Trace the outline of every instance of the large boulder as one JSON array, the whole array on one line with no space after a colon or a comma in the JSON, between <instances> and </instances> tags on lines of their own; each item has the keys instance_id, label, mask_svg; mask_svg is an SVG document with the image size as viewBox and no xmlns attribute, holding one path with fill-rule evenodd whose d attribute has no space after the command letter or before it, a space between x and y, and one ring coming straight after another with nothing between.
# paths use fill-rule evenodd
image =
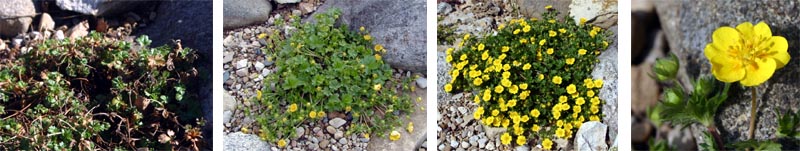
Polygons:
<instances>
[{"instance_id":1,"label":"large boulder","mask_svg":"<svg viewBox=\"0 0 800 151\"><path fill-rule=\"evenodd\" d=\"M618 52L617 48L619 43L617 40L618 33L617 26L607 29L614 34L606 39L614 42L609 45L607 49L600 54L597 59L600 60L595 66L591 74L593 79L602 79L604 83L597 96L606 103L602 107L602 111L603 115L602 120L608 125L610 129L608 134L610 139L614 140L616 137L618 129L617 119L618 95L617 85L618 81L618 73L617 68Z\"/></svg>"},{"instance_id":2,"label":"large boulder","mask_svg":"<svg viewBox=\"0 0 800 151\"><path fill-rule=\"evenodd\" d=\"M406 1L388 0L352 0L338 1L327 1L319 8L317 12L326 12L331 9L338 8L342 13L340 16L339 23L347 25L352 30L357 30L362 26L369 30L375 44L382 44L387 51L383 56L386 62L395 68L421 73L426 73L426 68L425 64L426 60L426 4L424 0L410 0Z\"/></svg>"},{"instance_id":3,"label":"large boulder","mask_svg":"<svg viewBox=\"0 0 800 151\"><path fill-rule=\"evenodd\" d=\"M245 151L264 151L269 150L270 146L267 142L261 141L260 137L256 135L252 134L246 134L239 132L232 133L224 135L224 150Z\"/></svg>"},{"instance_id":4,"label":"large boulder","mask_svg":"<svg viewBox=\"0 0 800 151\"><path fill-rule=\"evenodd\" d=\"M656 8L672 52L676 54L681 61L681 68L686 69L686 77L694 78L706 74L710 75L710 64L703 53L705 46L711 41L711 37L714 30L722 26L735 26L743 22L757 23L762 21L768 24L771 28L773 35L785 37L788 41L790 55L795 57L784 67L777 70L771 79L759 86L757 93L758 106L756 132L755 139L760 140L766 140L775 137L777 126L777 115L784 115L788 110L797 111L800 106L800 84L800 62L796 59L800 54L800 36L800 22L797 18L797 14L800 14L800 4L795 1L747 0L729 1L704 1L684 0L682 1L662 1ZM747 140L749 127L751 88L743 88L737 84L731 87L730 97L720 107L715 120L725 142L731 142Z\"/></svg>"},{"instance_id":5,"label":"large boulder","mask_svg":"<svg viewBox=\"0 0 800 151\"><path fill-rule=\"evenodd\" d=\"M29 28L34 16L35 16L36 12L33 2L30 0L6 0L0 4L0 36L5 37L12 37L22 33L25 33Z\"/></svg>"},{"instance_id":6,"label":"large boulder","mask_svg":"<svg viewBox=\"0 0 800 151\"><path fill-rule=\"evenodd\" d=\"M517 4L519 12L525 17L540 18L538 19L544 18L540 15L548 10L544 8L549 5L554 9L559 12L558 16L556 18L560 20L564 17L569 14L569 7L572 1L566 0L512 0L513 4Z\"/></svg>"},{"instance_id":7,"label":"large boulder","mask_svg":"<svg viewBox=\"0 0 800 151\"><path fill-rule=\"evenodd\" d=\"M272 4L267 0L223 0L223 29L232 29L244 26L260 23L266 22L269 18L270 13L272 9Z\"/></svg>"},{"instance_id":8,"label":"large boulder","mask_svg":"<svg viewBox=\"0 0 800 151\"><path fill-rule=\"evenodd\" d=\"M126 0L56 0L56 5L63 10L67 10L76 12L88 15L99 16L115 15L129 11L135 9L139 6L145 5L154 2L148 1Z\"/></svg>"},{"instance_id":9,"label":"large boulder","mask_svg":"<svg viewBox=\"0 0 800 151\"><path fill-rule=\"evenodd\" d=\"M580 18L584 18L596 25L607 28L617 23L617 16L618 12L617 7L617 0L573 0L569 6L570 17L571 15L576 23L580 22Z\"/></svg>"},{"instance_id":10,"label":"large boulder","mask_svg":"<svg viewBox=\"0 0 800 151\"><path fill-rule=\"evenodd\" d=\"M608 126L600 122L593 121L583 123L577 132L574 141L574 147L573 149L581 151L590 150L608 150L608 145L606 141L606 131L608 130Z\"/></svg>"}]
</instances>

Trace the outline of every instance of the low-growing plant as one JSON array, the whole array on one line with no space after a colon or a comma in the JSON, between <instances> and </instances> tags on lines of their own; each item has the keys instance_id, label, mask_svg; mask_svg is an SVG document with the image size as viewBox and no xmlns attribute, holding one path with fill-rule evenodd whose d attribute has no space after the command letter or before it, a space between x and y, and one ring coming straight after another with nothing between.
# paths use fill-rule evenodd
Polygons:
<instances>
[{"instance_id":1,"label":"low-growing plant","mask_svg":"<svg viewBox=\"0 0 800 151\"><path fill-rule=\"evenodd\" d=\"M541 20L535 18L513 20L507 24L500 24L496 35L472 39L468 33L455 48L446 49L446 61L454 65L449 73L452 78L444 87L444 92L457 92L464 91L477 93L473 99L478 106L473 116L487 126L513 128L501 136L502 144L510 144L513 140L519 145L527 144L529 138L539 137L545 149L550 149L550 138L569 139L585 121L600 121L603 115L600 111L603 101L598 98L599 89L604 85L602 79L592 79L590 75L599 54L609 46L605 38L607 33L599 27L588 25L583 21L574 24L571 18L564 18L561 22L555 19L557 13L549 5ZM517 137L512 138L511 134Z\"/></svg>"},{"instance_id":2,"label":"low-growing plant","mask_svg":"<svg viewBox=\"0 0 800 151\"><path fill-rule=\"evenodd\" d=\"M141 36L133 43L105 36L99 33L92 32L89 36L76 39L35 41L36 45L27 53L18 55L16 59L4 58L0 62L0 104L3 108L0 126L0 148L16 150L89 150L102 149L107 150L124 148L131 149L141 148L168 149L190 148L197 149L204 144L199 129L203 124L201 117L200 107L196 101L198 96L188 92L196 92L198 71L193 63L197 58L193 50L185 48L166 46L150 48L150 41L147 36Z\"/></svg>"},{"instance_id":3,"label":"low-growing plant","mask_svg":"<svg viewBox=\"0 0 800 151\"><path fill-rule=\"evenodd\" d=\"M265 48L265 51L275 55L268 58L276 58L276 72L267 76L264 81L268 85L251 99L263 107L249 110L249 114L256 116L258 133L263 140L274 142L280 146L285 143L285 139L295 134L294 128L304 122L314 122L333 112L344 113L351 122L347 134L357 133L368 137L371 132L383 137L391 127L400 126L400 114L411 112L412 100L399 91L413 90L413 86L409 86L410 80L392 78L393 70L382 59L382 53L386 51L381 44L372 45L372 39L367 30L361 27L358 32L351 32L345 25L339 26L333 25L340 14L339 9L315 15L316 22L300 23L297 16L285 24L297 28L284 40L278 40L275 49ZM284 21L279 20L277 25L283 26Z\"/></svg>"}]
</instances>

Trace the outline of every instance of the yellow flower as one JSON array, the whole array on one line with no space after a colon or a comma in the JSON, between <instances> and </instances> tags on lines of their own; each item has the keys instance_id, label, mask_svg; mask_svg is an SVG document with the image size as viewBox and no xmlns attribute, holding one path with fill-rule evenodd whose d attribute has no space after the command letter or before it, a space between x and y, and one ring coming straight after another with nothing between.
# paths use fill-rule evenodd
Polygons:
<instances>
[{"instance_id":1,"label":"yellow flower","mask_svg":"<svg viewBox=\"0 0 800 151\"><path fill-rule=\"evenodd\" d=\"M492 125L490 124L494 123L494 117L491 117L491 116L487 118L484 120L483 119L484 124L488 125Z\"/></svg>"},{"instance_id":2,"label":"yellow flower","mask_svg":"<svg viewBox=\"0 0 800 151\"><path fill-rule=\"evenodd\" d=\"M519 88L523 90L526 90L528 86L528 84L526 83L521 83L523 84L519 84Z\"/></svg>"},{"instance_id":3,"label":"yellow flower","mask_svg":"<svg viewBox=\"0 0 800 151\"><path fill-rule=\"evenodd\" d=\"M510 72L506 71L502 73L502 78L505 79L509 78L511 74ZM506 87L508 87L507 85Z\"/></svg>"},{"instance_id":4,"label":"yellow flower","mask_svg":"<svg viewBox=\"0 0 800 151\"><path fill-rule=\"evenodd\" d=\"M592 114L597 114L595 113L599 112L599 107L597 106L592 106L591 105L590 110Z\"/></svg>"},{"instance_id":5,"label":"yellow flower","mask_svg":"<svg viewBox=\"0 0 800 151\"><path fill-rule=\"evenodd\" d=\"M577 113L581 112L581 106L577 105L574 105L572 108L575 113Z\"/></svg>"},{"instance_id":6,"label":"yellow flower","mask_svg":"<svg viewBox=\"0 0 800 151\"><path fill-rule=\"evenodd\" d=\"M413 122L409 122L408 126L406 127L408 128L406 128L409 133L412 133L414 129Z\"/></svg>"},{"instance_id":7,"label":"yellow flower","mask_svg":"<svg viewBox=\"0 0 800 151\"><path fill-rule=\"evenodd\" d=\"M446 58L446 62L450 63L452 60L453 59L451 55L447 55Z\"/></svg>"},{"instance_id":8,"label":"yellow flower","mask_svg":"<svg viewBox=\"0 0 800 151\"><path fill-rule=\"evenodd\" d=\"M594 97L589 101L594 105L599 105L600 103L600 101L598 97L596 96Z\"/></svg>"},{"instance_id":9,"label":"yellow flower","mask_svg":"<svg viewBox=\"0 0 800 151\"><path fill-rule=\"evenodd\" d=\"M484 91L484 93L483 97L482 97L484 101L489 101L491 98L491 90L488 89Z\"/></svg>"},{"instance_id":10,"label":"yellow flower","mask_svg":"<svg viewBox=\"0 0 800 151\"><path fill-rule=\"evenodd\" d=\"M543 74L539 74L538 77L539 80L543 80L544 79L544 75Z\"/></svg>"},{"instance_id":11,"label":"yellow flower","mask_svg":"<svg viewBox=\"0 0 800 151\"><path fill-rule=\"evenodd\" d=\"M506 64L504 65L503 66L503 70L506 71L510 70L510 65Z\"/></svg>"},{"instance_id":12,"label":"yellow flower","mask_svg":"<svg viewBox=\"0 0 800 151\"><path fill-rule=\"evenodd\" d=\"M501 23L502 24L498 25L498 30L501 30L505 28L505 24Z\"/></svg>"},{"instance_id":13,"label":"yellow flower","mask_svg":"<svg viewBox=\"0 0 800 151\"><path fill-rule=\"evenodd\" d=\"M503 145L507 145L511 143L512 138L509 133L505 132L507 133L504 133L501 137L501 142Z\"/></svg>"},{"instance_id":14,"label":"yellow flower","mask_svg":"<svg viewBox=\"0 0 800 151\"><path fill-rule=\"evenodd\" d=\"M525 27L524 25L523 32L525 32L526 33L530 31L531 30L531 26L526 25Z\"/></svg>"},{"instance_id":15,"label":"yellow flower","mask_svg":"<svg viewBox=\"0 0 800 151\"><path fill-rule=\"evenodd\" d=\"M497 116L499 114L499 110L495 109L493 110L492 111L492 116Z\"/></svg>"},{"instance_id":16,"label":"yellow flower","mask_svg":"<svg viewBox=\"0 0 800 151\"><path fill-rule=\"evenodd\" d=\"M282 148L286 147L287 143L285 139L281 139L277 142L277 146L281 148Z\"/></svg>"},{"instance_id":17,"label":"yellow flower","mask_svg":"<svg viewBox=\"0 0 800 151\"><path fill-rule=\"evenodd\" d=\"M560 138L565 138L566 134L566 131L564 129L560 128L558 128L555 133L556 136Z\"/></svg>"},{"instance_id":18,"label":"yellow flower","mask_svg":"<svg viewBox=\"0 0 800 151\"><path fill-rule=\"evenodd\" d=\"M501 52L506 52L510 50L510 47L506 46L503 46Z\"/></svg>"},{"instance_id":19,"label":"yellow flower","mask_svg":"<svg viewBox=\"0 0 800 151\"><path fill-rule=\"evenodd\" d=\"M313 119L317 117L317 113L315 111L311 111L310 113L309 111L309 118Z\"/></svg>"},{"instance_id":20,"label":"yellow flower","mask_svg":"<svg viewBox=\"0 0 800 151\"><path fill-rule=\"evenodd\" d=\"M587 51L588 50L583 49L579 49L578 54L581 55L585 55Z\"/></svg>"},{"instance_id":21,"label":"yellow flower","mask_svg":"<svg viewBox=\"0 0 800 151\"><path fill-rule=\"evenodd\" d=\"M548 48L546 52L549 56L550 55L554 53L554 49L552 48Z\"/></svg>"},{"instance_id":22,"label":"yellow flower","mask_svg":"<svg viewBox=\"0 0 800 151\"><path fill-rule=\"evenodd\" d=\"M552 37L553 37L557 36L557 32L556 32L552 30L549 31L549 36Z\"/></svg>"},{"instance_id":23,"label":"yellow flower","mask_svg":"<svg viewBox=\"0 0 800 151\"><path fill-rule=\"evenodd\" d=\"M390 134L389 138L391 141L395 141L400 139L401 136L399 132L395 131L392 131Z\"/></svg>"},{"instance_id":24,"label":"yellow flower","mask_svg":"<svg viewBox=\"0 0 800 151\"><path fill-rule=\"evenodd\" d=\"M567 102L568 97L567 99L567 97L562 95L562 96L559 97L559 103L563 103Z\"/></svg>"},{"instance_id":25,"label":"yellow flower","mask_svg":"<svg viewBox=\"0 0 800 151\"><path fill-rule=\"evenodd\" d=\"M530 111L531 116L535 117L533 118L538 118L539 114L540 116L540 111L539 113L538 109L534 109Z\"/></svg>"},{"instance_id":26,"label":"yellow flower","mask_svg":"<svg viewBox=\"0 0 800 151\"><path fill-rule=\"evenodd\" d=\"M514 33L515 35L520 33L522 31L519 29L517 29L513 31L513 35Z\"/></svg>"},{"instance_id":27,"label":"yellow flower","mask_svg":"<svg viewBox=\"0 0 800 151\"><path fill-rule=\"evenodd\" d=\"M379 44L378 44L374 46L374 48L376 52L380 52L384 50L385 50L383 46Z\"/></svg>"},{"instance_id":28,"label":"yellow flower","mask_svg":"<svg viewBox=\"0 0 800 151\"><path fill-rule=\"evenodd\" d=\"M371 39L371 36L368 34L367 34L363 36L364 39L368 41L372 40Z\"/></svg>"},{"instance_id":29,"label":"yellow flower","mask_svg":"<svg viewBox=\"0 0 800 151\"><path fill-rule=\"evenodd\" d=\"M562 28L560 28L559 31L561 33L565 33L568 31L566 29Z\"/></svg>"},{"instance_id":30,"label":"yellow flower","mask_svg":"<svg viewBox=\"0 0 800 151\"><path fill-rule=\"evenodd\" d=\"M607 48L608 46L608 42L604 40L603 43L604 48Z\"/></svg>"},{"instance_id":31,"label":"yellow flower","mask_svg":"<svg viewBox=\"0 0 800 151\"><path fill-rule=\"evenodd\" d=\"M373 86L373 89L376 91L380 91L382 86L381 84L377 84Z\"/></svg>"},{"instance_id":32,"label":"yellow flower","mask_svg":"<svg viewBox=\"0 0 800 151\"><path fill-rule=\"evenodd\" d=\"M260 100L261 100L262 96L262 92L261 91L257 91L257 99Z\"/></svg>"},{"instance_id":33,"label":"yellow flower","mask_svg":"<svg viewBox=\"0 0 800 151\"><path fill-rule=\"evenodd\" d=\"M257 36L258 39L262 39L266 38L267 34L266 33L262 33Z\"/></svg>"},{"instance_id":34,"label":"yellow flower","mask_svg":"<svg viewBox=\"0 0 800 151\"><path fill-rule=\"evenodd\" d=\"M487 60L489 56L488 51L484 51L482 54L481 59L483 60Z\"/></svg>"},{"instance_id":35,"label":"yellow flower","mask_svg":"<svg viewBox=\"0 0 800 151\"><path fill-rule=\"evenodd\" d=\"M374 54L375 59L377 60L381 60L381 58L382 58L380 54Z\"/></svg>"},{"instance_id":36,"label":"yellow flower","mask_svg":"<svg viewBox=\"0 0 800 151\"><path fill-rule=\"evenodd\" d=\"M603 85L603 80L601 79L598 79L594 80L594 87L597 88L601 88Z\"/></svg>"},{"instance_id":37,"label":"yellow flower","mask_svg":"<svg viewBox=\"0 0 800 151\"><path fill-rule=\"evenodd\" d=\"M473 116L475 119L481 119L479 118L483 115L484 111L483 107L478 107L476 111Z\"/></svg>"},{"instance_id":38,"label":"yellow flower","mask_svg":"<svg viewBox=\"0 0 800 151\"><path fill-rule=\"evenodd\" d=\"M481 44L478 45L478 50L480 51L484 50L485 46L485 45L481 43Z\"/></svg>"},{"instance_id":39,"label":"yellow flower","mask_svg":"<svg viewBox=\"0 0 800 151\"><path fill-rule=\"evenodd\" d=\"M594 91L590 90L586 90L588 91L586 92L588 97L593 97L595 95Z\"/></svg>"},{"instance_id":40,"label":"yellow flower","mask_svg":"<svg viewBox=\"0 0 800 151\"><path fill-rule=\"evenodd\" d=\"M553 144L553 143L549 138L545 138L542 142L542 148L545 150L550 150Z\"/></svg>"},{"instance_id":41,"label":"yellow flower","mask_svg":"<svg viewBox=\"0 0 800 151\"><path fill-rule=\"evenodd\" d=\"M507 103L507 107L514 107L516 105L517 101L518 100L513 99L508 102Z\"/></svg>"},{"instance_id":42,"label":"yellow flower","mask_svg":"<svg viewBox=\"0 0 800 151\"><path fill-rule=\"evenodd\" d=\"M521 92L519 96L521 100L523 100L527 99L528 95L529 97L530 91L524 91L522 92Z\"/></svg>"},{"instance_id":43,"label":"yellow flower","mask_svg":"<svg viewBox=\"0 0 800 151\"><path fill-rule=\"evenodd\" d=\"M358 29L363 32L364 30L365 32L365 27L362 26Z\"/></svg>"},{"instance_id":44,"label":"yellow flower","mask_svg":"<svg viewBox=\"0 0 800 151\"><path fill-rule=\"evenodd\" d=\"M473 80L473 84L477 86L480 86L482 83L484 81L480 78L476 78Z\"/></svg>"},{"instance_id":45,"label":"yellow flower","mask_svg":"<svg viewBox=\"0 0 800 151\"><path fill-rule=\"evenodd\" d=\"M288 108L287 111L291 113L297 111L298 107L296 103L291 104Z\"/></svg>"},{"instance_id":46,"label":"yellow flower","mask_svg":"<svg viewBox=\"0 0 800 151\"><path fill-rule=\"evenodd\" d=\"M597 115L593 115L591 116L590 117L590 121L599 121L600 120L598 116Z\"/></svg>"},{"instance_id":47,"label":"yellow flower","mask_svg":"<svg viewBox=\"0 0 800 151\"><path fill-rule=\"evenodd\" d=\"M570 85L566 87L566 89L568 93L569 94L573 94L577 92L576 86L574 84L570 84Z\"/></svg>"},{"instance_id":48,"label":"yellow flower","mask_svg":"<svg viewBox=\"0 0 800 151\"><path fill-rule=\"evenodd\" d=\"M527 64L523 65L522 69L525 70L529 70L531 67L530 63L525 63Z\"/></svg>"},{"instance_id":49,"label":"yellow flower","mask_svg":"<svg viewBox=\"0 0 800 151\"><path fill-rule=\"evenodd\" d=\"M502 60L506 58L508 56L504 53L499 56L498 57L499 60Z\"/></svg>"},{"instance_id":50,"label":"yellow flower","mask_svg":"<svg viewBox=\"0 0 800 151\"><path fill-rule=\"evenodd\" d=\"M352 107L351 106L347 106L345 109L346 112L350 112L352 109Z\"/></svg>"},{"instance_id":51,"label":"yellow flower","mask_svg":"<svg viewBox=\"0 0 800 151\"><path fill-rule=\"evenodd\" d=\"M584 25L587 21L587 19L582 17L581 19L580 17L580 22L579 23L580 25Z\"/></svg>"},{"instance_id":52,"label":"yellow flower","mask_svg":"<svg viewBox=\"0 0 800 151\"><path fill-rule=\"evenodd\" d=\"M585 104L585 99L582 97L580 97L575 100L575 101L577 105L581 105Z\"/></svg>"},{"instance_id":53,"label":"yellow flower","mask_svg":"<svg viewBox=\"0 0 800 151\"><path fill-rule=\"evenodd\" d=\"M452 85L450 84L446 84L444 87L445 92L450 92L452 89Z\"/></svg>"},{"instance_id":54,"label":"yellow flower","mask_svg":"<svg viewBox=\"0 0 800 151\"><path fill-rule=\"evenodd\" d=\"M744 86L757 86L766 81L774 74L775 70L779 69L786 65L790 60L790 56L787 50L788 46L787 40L783 37L779 36L773 36L770 28L765 22L760 22L754 26L748 21L738 25L735 29L727 26L716 29L713 34L711 43L706 46L704 53L711 63L712 67L712 73L716 79L726 83L739 82Z\"/></svg>"},{"instance_id":55,"label":"yellow flower","mask_svg":"<svg viewBox=\"0 0 800 151\"><path fill-rule=\"evenodd\" d=\"M539 41L539 45L542 46L546 43L546 39L543 39Z\"/></svg>"},{"instance_id":56,"label":"yellow flower","mask_svg":"<svg viewBox=\"0 0 800 151\"><path fill-rule=\"evenodd\" d=\"M460 61L461 60L463 61L467 59L467 55L466 54L462 54L460 57Z\"/></svg>"},{"instance_id":57,"label":"yellow flower","mask_svg":"<svg viewBox=\"0 0 800 151\"><path fill-rule=\"evenodd\" d=\"M552 113L554 119L559 119L561 114L559 113L561 112L555 111L553 112Z\"/></svg>"},{"instance_id":58,"label":"yellow flower","mask_svg":"<svg viewBox=\"0 0 800 151\"><path fill-rule=\"evenodd\" d=\"M565 59L565 61L567 65L571 65L574 64L575 60L575 58L569 58Z\"/></svg>"},{"instance_id":59,"label":"yellow flower","mask_svg":"<svg viewBox=\"0 0 800 151\"><path fill-rule=\"evenodd\" d=\"M594 38L598 33L599 32L595 30L591 30L589 33L590 37Z\"/></svg>"},{"instance_id":60,"label":"yellow flower","mask_svg":"<svg viewBox=\"0 0 800 151\"><path fill-rule=\"evenodd\" d=\"M544 7L546 8L544 9L552 9L552 5L548 5Z\"/></svg>"},{"instance_id":61,"label":"yellow flower","mask_svg":"<svg viewBox=\"0 0 800 151\"><path fill-rule=\"evenodd\" d=\"M494 90L496 93L502 93L504 89L501 85L497 85Z\"/></svg>"},{"instance_id":62,"label":"yellow flower","mask_svg":"<svg viewBox=\"0 0 800 151\"><path fill-rule=\"evenodd\" d=\"M526 122L530 120L530 119L528 115L524 115L519 119L523 122Z\"/></svg>"},{"instance_id":63,"label":"yellow flower","mask_svg":"<svg viewBox=\"0 0 800 151\"><path fill-rule=\"evenodd\" d=\"M470 35L469 33L468 33L464 35L463 39L465 40L469 39Z\"/></svg>"},{"instance_id":64,"label":"yellow flower","mask_svg":"<svg viewBox=\"0 0 800 151\"><path fill-rule=\"evenodd\" d=\"M561 84L562 82L562 78L560 76L556 76L552 78L552 82L556 84Z\"/></svg>"},{"instance_id":65,"label":"yellow flower","mask_svg":"<svg viewBox=\"0 0 800 151\"><path fill-rule=\"evenodd\" d=\"M533 132L537 132L541 129L540 128L538 125L534 124L531 128L531 129Z\"/></svg>"},{"instance_id":66,"label":"yellow flower","mask_svg":"<svg viewBox=\"0 0 800 151\"><path fill-rule=\"evenodd\" d=\"M552 20L552 19L547 22L551 23L555 23L556 21L557 20Z\"/></svg>"},{"instance_id":67,"label":"yellow flower","mask_svg":"<svg viewBox=\"0 0 800 151\"><path fill-rule=\"evenodd\" d=\"M526 142L526 137L524 136L518 136L516 142L519 146L520 144L520 146L525 144Z\"/></svg>"}]
</instances>

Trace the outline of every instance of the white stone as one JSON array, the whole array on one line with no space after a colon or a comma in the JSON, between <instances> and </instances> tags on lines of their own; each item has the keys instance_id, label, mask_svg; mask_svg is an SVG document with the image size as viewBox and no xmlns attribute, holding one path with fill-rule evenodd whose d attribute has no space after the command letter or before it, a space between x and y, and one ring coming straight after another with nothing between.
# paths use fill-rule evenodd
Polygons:
<instances>
[{"instance_id":1,"label":"white stone","mask_svg":"<svg viewBox=\"0 0 800 151\"><path fill-rule=\"evenodd\" d=\"M336 128L338 128L345 124L346 122L346 121L340 118L335 118L331 120L330 119L329 124L332 126Z\"/></svg>"},{"instance_id":2,"label":"white stone","mask_svg":"<svg viewBox=\"0 0 800 151\"><path fill-rule=\"evenodd\" d=\"M582 124L580 128L577 132L574 141L574 150L608 150L608 146L606 143L606 134L608 126L602 123L595 121L591 121Z\"/></svg>"},{"instance_id":3,"label":"white stone","mask_svg":"<svg viewBox=\"0 0 800 151\"><path fill-rule=\"evenodd\" d=\"M234 110L238 103L235 98L236 97L231 96L229 93L225 92L224 94L223 92L224 111L230 111Z\"/></svg>"},{"instance_id":4,"label":"white stone","mask_svg":"<svg viewBox=\"0 0 800 151\"><path fill-rule=\"evenodd\" d=\"M254 65L256 69L256 71L261 71L265 66L264 64L260 62L256 62Z\"/></svg>"},{"instance_id":5,"label":"white stone","mask_svg":"<svg viewBox=\"0 0 800 151\"><path fill-rule=\"evenodd\" d=\"M248 61L247 59L243 59L236 62L236 69L239 69L248 67L249 62Z\"/></svg>"},{"instance_id":6,"label":"white stone","mask_svg":"<svg viewBox=\"0 0 800 151\"><path fill-rule=\"evenodd\" d=\"M569 7L569 14L574 17L575 23L579 23L580 18L584 18L588 20L591 20L599 16L608 15L614 15L618 13L617 6L617 1L609 1L587 0L573 0Z\"/></svg>"},{"instance_id":7,"label":"white stone","mask_svg":"<svg viewBox=\"0 0 800 151\"><path fill-rule=\"evenodd\" d=\"M295 3L297 3L301 1L302 0L276 0L274 1L280 4Z\"/></svg>"},{"instance_id":8,"label":"white stone","mask_svg":"<svg viewBox=\"0 0 800 151\"><path fill-rule=\"evenodd\" d=\"M425 89L427 86L426 78L422 77L420 77L416 79L416 84L421 88Z\"/></svg>"},{"instance_id":9,"label":"white stone","mask_svg":"<svg viewBox=\"0 0 800 151\"><path fill-rule=\"evenodd\" d=\"M63 31L61 30L57 30L53 36L53 38L57 40L61 40L65 39L65 35Z\"/></svg>"},{"instance_id":10,"label":"white stone","mask_svg":"<svg viewBox=\"0 0 800 151\"><path fill-rule=\"evenodd\" d=\"M244 68L237 70L236 73L238 76L243 77L247 76L249 72L247 68Z\"/></svg>"}]
</instances>

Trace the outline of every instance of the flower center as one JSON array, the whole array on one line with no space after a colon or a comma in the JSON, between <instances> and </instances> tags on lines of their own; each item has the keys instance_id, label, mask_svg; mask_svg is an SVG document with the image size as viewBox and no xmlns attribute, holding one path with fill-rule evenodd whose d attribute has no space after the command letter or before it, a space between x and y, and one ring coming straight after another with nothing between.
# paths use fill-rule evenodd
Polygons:
<instances>
[{"instance_id":1,"label":"flower center","mask_svg":"<svg viewBox=\"0 0 800 151\"><path fill-rule=\"evenodd\" d=\"M756 59L766 57L769 47L773 44L765 45L769 37L756 36L754 37L743 37L739 42L740 45L732 46L731 50L733 50L733 56L736 56L745 66L756 67L757 69L756 63Z\"/></svg>"}]
</instances>

